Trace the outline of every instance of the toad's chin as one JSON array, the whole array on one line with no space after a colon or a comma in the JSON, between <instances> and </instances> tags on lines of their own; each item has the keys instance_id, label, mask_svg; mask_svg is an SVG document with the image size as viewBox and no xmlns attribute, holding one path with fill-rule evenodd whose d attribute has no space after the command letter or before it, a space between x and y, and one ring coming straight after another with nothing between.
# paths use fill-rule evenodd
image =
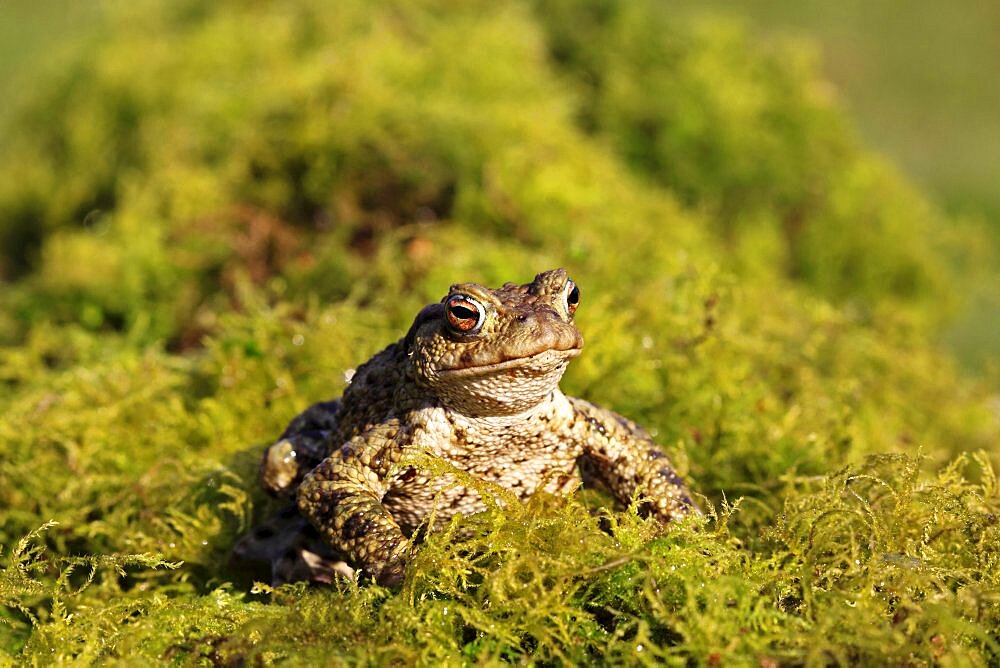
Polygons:
<instances>
[{"instance_id":1,"label":"toad's chin","mask_svg":"<svg viewBox=\"0 0 1000 668\"><path fill-rule=\"evenodd\" d=\"M569 362L581 352L580 347L564 350L548 349L530 356L487 364L439 371L431 386L443 403L454 409L471 416L489 416L512 415L529 410L544 400L557 388Z\"/></svg>"}]
</instances>

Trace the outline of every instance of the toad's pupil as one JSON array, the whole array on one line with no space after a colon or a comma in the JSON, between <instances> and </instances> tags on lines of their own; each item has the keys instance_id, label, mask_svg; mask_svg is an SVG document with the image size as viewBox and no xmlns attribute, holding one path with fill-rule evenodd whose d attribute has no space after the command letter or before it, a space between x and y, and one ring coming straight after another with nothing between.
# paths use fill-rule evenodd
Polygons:
<instances>
[{"instance_id":1,"label":"toad's pupil","mask_svg":"<svg viewBox=\"0 0 1000 668\"><path fill-rule=\"evenodd\" d=\"M574 285L573 289L569 294L567 298L568 303L573 306L578 305L580 297L580 292L578 287Z\"/></svg>"},{"instance_id":2,"label":"toad's pupil","mask_svg":"<svg viewBox=\"0 0 1000 668\"><path fill-rule=\"evenodd\" d=\"M454 317L461 320L474 319L478 317L478 313L472 309L459 305L451 305L451 312Z\"/></svg>"}]
</instances>

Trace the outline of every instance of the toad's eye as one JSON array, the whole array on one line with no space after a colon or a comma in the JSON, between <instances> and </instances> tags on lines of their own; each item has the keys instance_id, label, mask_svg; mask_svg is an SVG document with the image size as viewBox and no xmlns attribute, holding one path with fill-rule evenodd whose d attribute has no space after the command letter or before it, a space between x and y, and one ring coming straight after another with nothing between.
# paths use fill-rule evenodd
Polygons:
<instances>
[{"instance_id":1,"label":"toad's eye","mask_svg":"<svg viewBox=\"0 0 1000 668\"><path fill-rule=\"evenodd\" d=\"M482 304L464 295L456 295L449 298L446 302L446 313L448 324L454 331L465 334L471 334L477 332L482 326L485 319L486 311Z\"/></svg>"},{"instance_id":2,"label":"toad's eye","mask_svg":"<svg viewBox=\"0 0 1000 668\"><path fill-rule=\"evenodd\" d=\"M565 290L565 305L567 312L571 315L573 315L577 309L580 299L580 291L578 287L572 280L566 282L567 284Z\"/></svg>"}]
</instances>

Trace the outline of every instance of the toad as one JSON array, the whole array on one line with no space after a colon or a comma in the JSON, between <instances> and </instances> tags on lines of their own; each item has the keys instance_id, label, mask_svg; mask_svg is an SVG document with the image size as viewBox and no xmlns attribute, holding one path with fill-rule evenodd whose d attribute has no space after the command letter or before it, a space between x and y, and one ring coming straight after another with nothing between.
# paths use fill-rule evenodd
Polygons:
<instances>
[{"instance_id":1,"label":"toad","mask_svg":"<svg viewBox=\"0 0 1000 668\"><path fill-rule=\"evenodd\" d=\"M665 523L697 511L684 483L648 433L628 419L585 400L563 395L558 385L570 361L581 353L583 339L574 322L581 291L562 268L538 274L531 283L490 289L474 283L455 284L441 301L421 309L406 335L359 367L340 399L315 404L294 419L275 444L266 449L260 469L261 484L271 494L294 501L283 513L247 534L236 547L238 557L271 561L274 583L296 580L329 581L335 574L371 576L389 587L401 581L412 542L433 509L439 524L458 513L471 514L487 508L477 491L405 464L408 453L427 452L476 477L512 490L521 500L540 490L561 495L576 488L583 474L626 503L638 493L641 511Z\"/></svg>"}]
</instances>

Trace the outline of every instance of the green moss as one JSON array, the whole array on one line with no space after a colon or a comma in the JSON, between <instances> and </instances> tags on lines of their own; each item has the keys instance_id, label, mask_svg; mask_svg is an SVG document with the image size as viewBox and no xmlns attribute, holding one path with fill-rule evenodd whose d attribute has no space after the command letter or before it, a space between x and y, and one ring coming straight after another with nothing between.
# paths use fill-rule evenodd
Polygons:
<instances>
[{"instance_id":1,"label":"green moss","mask_svg":"<svg viewBox=\"0 0 1000 668\"><path fill-rule=\"evenodd\" d=\"M633 2L538 0L539 16L550 35L550 48L562 68L582 86L578 113L584 126L608 140L633 168L673 191L686 202L710 210L713 228L745 273L783 273L827 297L864 306L883 301L935 302L923 313L935 318L946 312L939 300L957 296L951 257L970 252L973 244L948 232L955 226L968 227L964 222L950 219L914 191L893 169L861 145L837 105L834 87L817 76L816 56L811 46L793 42L753 43L740 25L718 20L691 20L667 4L643 0Z\"/></svg>"},{"instance_id":2,"label":"green moss","mask_svg":"<svg viewBox=\"0 0 1000 668\"><path fill-rule=\"evenodd\" d=\"M763 551L748 551L730 524L741 511L735 508L665 530L631 512L594 517L577 501L539 496L526 505L453 522L448 530L432 535L418 553L404 589L395 595L377 587L340 584L327 589L281 588L265 606L225 587L196 595L176 589L122 591L114 580L64 593L52 620L38 620L25 650L49 656L159 660L288 660L307 664L315 660L456 662L513 659L526 655L537 661L592 662L600 660L729 662L746 660L875 662L989 661L999 650L994 631L1000 620L996 573L998 496L990 469L983 484L969 484L956 473L959 462L931 480L918 480L916 459L879 457L807 485L785 505ZM69 616L59 605L83 612Z\"/></svg>"},{"instance_id":3,"label":"green moss","mask_svg":"<svg viewBox=\"0 0 1000 668\"><path fill-rule=\"evenodd\" d=\"M962 239L907 183L857 145L808 61L755 45L731 26L674 24L650 6L462 3L339 3L336 11L304 1L273 6L233 1L214 5L151 2L112 14L70 70L42 84L0 157L0 225L7 282L0 296L0 541L2 552L0 651L20 662L465 662L872 663L995 662L1000 654L1000 606L996 412L987 387L964 379L929 341L960 281L935 239ZM458 279L499 283L565 265L584 291L578 318L588 349L567 375L565 390L615 408L650 428L702 495L707 518L664 529L590 492L568 499L540 498L458 521L420 546L401 592L341 583L325 589L254 587L265 575L229 561L231 545L248 524L274 510L254 482L259 452L298 410L342 391L345 373L405 331L416 312ZM801 231L790 248L784 223L806 201ZM671 142L637 142L643 117ZM745 85L753 109L727 103Z\"/></svg>"}]
</instances>

